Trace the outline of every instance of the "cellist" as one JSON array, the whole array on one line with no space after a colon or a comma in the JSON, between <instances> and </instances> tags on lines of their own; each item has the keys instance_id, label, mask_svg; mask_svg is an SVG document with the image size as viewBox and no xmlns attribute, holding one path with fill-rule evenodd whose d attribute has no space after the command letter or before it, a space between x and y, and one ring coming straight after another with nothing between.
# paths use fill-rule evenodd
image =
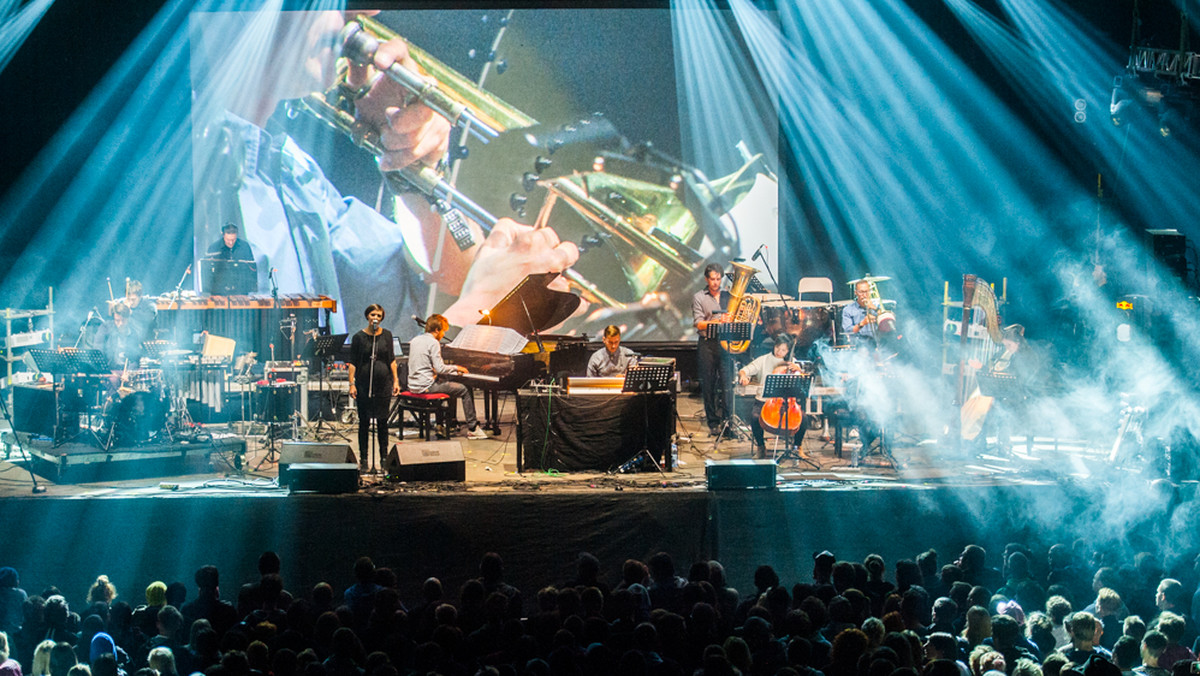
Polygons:
<instances>
[{"instance_id":1,"label":"cellist","mask_svg":"<svg viewBox=\"0 0 1200 676\"><path fill-rule=\"evenodd\" d=\"M744 387L750 384L752 380L762 383L767 375L774 373L798 372L802 370L799 365L791 360L792 338L786 334L778 334L773 339L772 352L758 357L737 372L738 383ZM765 401L760 392L756 399L755 405L747 417L754 439L753 458L764 458L766 451L764 432L760 416ZM793 439L795 447L799 448L805 433L805 422L801 413L798 420L789 420L789 428L796 427Z\"/></svg>"}]
</instances>

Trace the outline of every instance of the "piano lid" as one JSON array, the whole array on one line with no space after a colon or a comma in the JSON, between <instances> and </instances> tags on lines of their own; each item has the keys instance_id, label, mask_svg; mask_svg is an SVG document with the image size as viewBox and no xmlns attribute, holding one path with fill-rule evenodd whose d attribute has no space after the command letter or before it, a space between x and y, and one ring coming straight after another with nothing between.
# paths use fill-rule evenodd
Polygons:
<instances>
[{"instance_id":1,"label":"piano lid","mask_svg":"<svg viewBox=\"0 0 1200 676\"><path fill-rule=\"evenodd\" d=\"M558 277L560 273L548 272L529 275L492 308L477 324L511 328L527 337L563 322L580 306L581 300L577 294L548 289L547 285Z\"/></svg>"}]
</instances>

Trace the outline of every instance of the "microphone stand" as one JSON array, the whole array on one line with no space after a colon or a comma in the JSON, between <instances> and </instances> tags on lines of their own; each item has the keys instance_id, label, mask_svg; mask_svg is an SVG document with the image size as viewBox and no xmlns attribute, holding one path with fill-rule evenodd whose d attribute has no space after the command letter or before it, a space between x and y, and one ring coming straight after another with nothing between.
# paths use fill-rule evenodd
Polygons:
<instances>
[{"instance_id":1,"label":"microphone stand","mask_svg":"<svg viewBox=\"0 0 1200 676\"><path fill-rule=\"evenodd\" d=\"M181 292L182 286L187 277L190 273L192 268L191 264L189 264L180 279L173 292L173 298L167 309L174 309L176 305L180 302Z\"/></svg>"},{"instance_id":2,"label":"microphone stand","mask_svg":"<svg viewBox=\"0 0 1200 676\"><path fill-rule=\"evenodd\" d=\"M375 454L372 450L376 443L375 437L377 433L378 413L373 407L373 397L374 371L376 362L377 336L375 325L372 321L369 325L372 331L372 349L369 373L368 388L368 407L371 413L371 417L368 426L369 435L367 449L370 462L369 473L375 474L374 458Z\"/></svg>"},{"instance_id":3,"label":"microphone stand","mask_svg":"<svg viewBox=\"0 0 1200 676\"><path fill-rule=\"evenodd\" d=\"M7 404L7 396L0 396L0 410L12 431L18 450L25 459L27 463L27 467L32 483L32 493L35 494L45 493L47 489L43 486L39 486L36 475L32 472L33 458L22 446L19 432L17 432Z\"/></svg>"},{"instance_id":4,"label":"microphone stand","mask_svg":"<svg viewBox=\"0 0 1200 676\"><path fill-rule=\"evenodd\" d=\"M775 277L767 259L757 251L751 260L760 260L763 264L772 282L776 287L779 298L783 305L784 309L784 317L785 321L781 322L783 327L786 332L786 318L790 316L791 311L786 297L782 292ZM793 341L791 350L789 354L789 360L794 360L794 356L795 342Z\"/></svg>"}]
</instances>

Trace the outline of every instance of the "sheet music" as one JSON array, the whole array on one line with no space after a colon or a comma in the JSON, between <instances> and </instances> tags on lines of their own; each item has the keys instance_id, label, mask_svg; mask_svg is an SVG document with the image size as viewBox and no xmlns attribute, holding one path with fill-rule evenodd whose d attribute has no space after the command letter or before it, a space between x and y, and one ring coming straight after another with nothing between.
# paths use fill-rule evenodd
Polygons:
<instances>
[{"instance_id":1,"label":"sheet music","mask_svg":"<svg viewBox=\"0 0 1200 676\"><path fill-rule=\"evenodd\" d=\"M510 328L476 324L465 326L449 345L456 348L506 355L512 355L520 353L529 342L522 334Z\"/></svg>"}]
</instances>

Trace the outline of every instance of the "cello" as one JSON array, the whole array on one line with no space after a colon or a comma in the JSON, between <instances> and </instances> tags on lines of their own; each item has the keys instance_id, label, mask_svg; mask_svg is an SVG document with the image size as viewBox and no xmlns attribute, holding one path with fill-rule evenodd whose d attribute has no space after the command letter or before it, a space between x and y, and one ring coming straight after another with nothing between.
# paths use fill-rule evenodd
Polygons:
<instances>
[{"instance_id":1,"label":"cello","mask_svg":"<svg viewBox=\"0 0 1200 676\"><path fill-rule=\"evenodd\" d=\"M800 430L803 423L804 413L803 406L794 398L772 398L765 400L760 412L760 421L763 429L776 435L781 436L787 435L793 436ZM771 374L798 373L803 373L804 369L794 362L789 361L781 364L773 370Z\"/></svg>"}]
</instances>

